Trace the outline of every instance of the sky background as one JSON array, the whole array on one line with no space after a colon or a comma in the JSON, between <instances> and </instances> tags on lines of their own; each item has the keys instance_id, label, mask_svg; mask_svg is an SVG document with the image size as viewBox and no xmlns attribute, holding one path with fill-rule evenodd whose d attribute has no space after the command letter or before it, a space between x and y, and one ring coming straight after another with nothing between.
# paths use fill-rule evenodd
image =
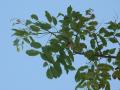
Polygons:
<instances>
[{"instance_id":1,"label":"sky background","mask_svg":"<svg viewBox=\"0 0 120 90\"><path fill-rule=\"evenodd\" d=\"M51 80L47 79L46 74L46 69L42 67L42 65L40 57L30 57L25 54L26 53L22 51L19 53L17 53L15 47L13 47L12 43L13 37L11 37L12 33L11 29L13 24L9 21L13 18L18 18L27 19L32 13L36 13L40 18L40 19L44 20L44 11L47 10L53 15L57 15L58 12L65 12L67 7L71 4L74 9L74 10L83 11L89 8L95 9L94 10L95 15L96 13L97 21L98 19L100 23L105 23L108 21L112 20L116 17L119 16L120 18L120 8L119 3L120 5L120 0L54 0L5 0L0 0L0 32L1 30L0 37L0 90L74 90L75 85L74 76L75 73L70 73L67 75L64 73L60 78L55 80ZM111 81L111 90L120 90L120 81L114 80L115 81ZM84 63L78 59L79 60L78 62L80 65ZM80 59L84 59L82 56Z\"/></svg>"}]
</instances>

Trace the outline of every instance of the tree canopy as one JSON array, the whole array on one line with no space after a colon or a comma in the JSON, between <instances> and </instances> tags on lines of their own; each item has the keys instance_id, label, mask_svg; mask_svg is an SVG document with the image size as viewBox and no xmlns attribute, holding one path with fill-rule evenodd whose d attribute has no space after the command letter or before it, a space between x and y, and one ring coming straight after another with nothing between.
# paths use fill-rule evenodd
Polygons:
<instances>
[{"instance_id":1,"label":"tree canopy","mask_svg":"<svg viewBox=\"0 0 120 90\"><path fill-rule=\"evenodd\" d=\"M110 82L109 82L112 78L120 80L120 41L119 43L120 35L120 23L116 20L110 21L103 25L100 25L98 21L96 19L92 9L89 9L82 13L78 11L73 10L72 6L68 6L66 14L60 13L59 12L57 16L53 16L47 11L45 11L45 13L46 21L42 21L36 14L32 14L30 18L24 21L22 21L19 19L16 20L16 23L14 23L14 27L12 28L15 39L13 42L14 46L16 46L18 52L21 48L26 48L26 54L30 56L40 56L44 62L42 66L47 68L46 74L49 79L58 78L62 75L64 69L67 74L71 71L76 71L75 77L76 85L75 89L79 88L83 88L87 87L88 89L89 90L99 90L101 89L110 90ZM84 56L87 60L88 64L84 64L84 65L77 68L73 64L76 60L74 59L75 55ZM39 40L46 40L47 38L47 43L44 43ZM38 38L41 37L43 38Z\"/></svg>"}]
</instances>

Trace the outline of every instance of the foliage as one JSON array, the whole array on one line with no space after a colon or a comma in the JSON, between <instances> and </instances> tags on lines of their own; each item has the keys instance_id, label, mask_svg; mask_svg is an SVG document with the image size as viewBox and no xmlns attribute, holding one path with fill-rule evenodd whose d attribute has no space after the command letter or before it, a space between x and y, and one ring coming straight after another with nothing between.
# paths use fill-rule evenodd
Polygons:
<instances>
[{"instance_id":1,"label":"foliage","mask_svg":"<svg viewBox=\"0 0 120 90\"><path fill-rule=\"evenodd\" d=\"M95 16L92 11L94 10L90 9L86 10L84 14L81 13L77 11L74 11L70 5L67 9L67 13L66 14L60 13L56 17L51 15L48 11L45 11L45 16L47 20L46 22L39 20L38 16L34 14L31 15L31 19L29 19L22 23L15 23L17 24L24 25L23 29L19 28L13 28L14 34L12 35L16 37L16 38L13 42L19 52L21 45L23 49L24 44L28 44L31 48L28 50L26 50L26 54L30 56L33 56L40 55L44 62L42 67L47 67L47 71L46 74L49 79L57 78L61 76L61 75L64 69L68 75L69 71L76 71L75 78L77 85L75 89L87 87L88 89L89 90L97 90L101 89L110 90L110 85L109 80L110 82L111 78L120 80L120 48L119 50L120 44L119 40L120 38L120 22L115 21L111 21L109 22L105 25L98 28L97 28L99 23L95 20ZM87 58L89 63L88 65L80 66L79 68L75 68L73 64L74 60L74 56L77 54L82 55L86 58ZM43 35L48 35L52 36L49 39L47 44L42 44L37 37L41 37ZM119 48L113 48L108 46L110 45L114 45ZM105 62L102 61L104 58Z\"/></svg>"}]
</instances>

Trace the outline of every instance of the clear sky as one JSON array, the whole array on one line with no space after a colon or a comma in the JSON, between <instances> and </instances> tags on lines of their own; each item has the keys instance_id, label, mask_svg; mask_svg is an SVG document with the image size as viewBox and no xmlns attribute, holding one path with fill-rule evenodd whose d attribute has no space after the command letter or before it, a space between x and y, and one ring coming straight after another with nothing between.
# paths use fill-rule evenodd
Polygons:
<instances>
[{"instance_id":1,"label":"clear sky","mask_svg":"<svg viewBox=\"0 0 120 90\"><path fill-rule=\"evenodd\" d=\"M120 5L120 0L0 0L0 32L1 30L0 37L0 90L74 90L75 84L76 86L74 79L74 74L70 72L68 76L64 73L59 79L54 80L50 80L46 78L45 73L45 69L41 67L43 66L39 57L31 57L27 56L24 52L17 53L15 47L13 47L12 42L13 38L11 36L12 34L11 27L12 29L10 19L15 18L13 17L21 18L25 19L29 17L32 13L36 13L40 18L44 20L44 11L47 10L51 12L51 14L55 15L59 12L65 12L66 8L71 4L75 10L82 11L86 10L86 9L90 8L94 9L97 18L100 22L101 23L105 23L106 21L113 20L115 16L119 16L120 18L120 8L119 3ZM111 81L112 89L110 90L120 90L120 81L115 80L117 81ZM81 61L79 61L79 65L80 64L84 63ZM84 59L82 56L81 60Z\"/></svg>"}]
</instances>

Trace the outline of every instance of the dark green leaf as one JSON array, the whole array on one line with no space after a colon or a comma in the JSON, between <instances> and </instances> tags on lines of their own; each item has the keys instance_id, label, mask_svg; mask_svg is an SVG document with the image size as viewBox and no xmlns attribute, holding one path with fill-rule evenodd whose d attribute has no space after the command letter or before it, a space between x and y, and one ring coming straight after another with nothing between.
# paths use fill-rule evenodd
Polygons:
<instances>
[{"instance_id":1,"label":"dark green leaf","mask_svg":"<svg viewBox=\"0 0 120 90\"><path fill-rule=\"evenodd\" d=\"M31 47L37 48L37 49L41 47L41 44L37 42L33 42L29 45L31 45Z\"/></svg>"},{"instance_id":2,"label":"dark green leaf","mask_svg":"<svg viewBox=\"0 0 120 90\"><path fill-rule=\"evenodd\" d=\"M96 21L92 21L88 24L91 25L95 26L99 23Z\"/></svg>"},{"instance_id":3,"label":"dark green leaf","mask_svg":"<svg viewBox=\"0 0 120 90\"><path fill-rule=\"evenodd\" d=\"M105 90L110 90L110 85L108 81L107 81L106 85Z\"/></svg>"},{"instance_id":4,"label":"dark green leaf","mask_svg":"<svg viewBox=\"0 0 120 90\"><path fill-rule=\"evenodd\" d=\"M102 33L106 33L107 31L103 26L99 31L100 35Z\"/></svg>"},{"instance_id":5,"label":"dark green leaf","mask_svg":"<svg viewBox=\"0 0 120 90\"><path fill-rule=\"evenodd\" d=\"M85 71L83 70L88 69L88 67L86 64L85 66L81 66L79 69L79 71Z\"/></svg>"},{"instance_id":6,"label":"dark green leaf","mask_svg":"<svg viewBox=\"0 0 120 90\"><path fill-rule=\"evenodd\" d=\"M67 14L70 15L72 11L72 9L71 4L67 9Z\"/></svg>"},{"instance_id":7,"label":"dark green leaf","mask_svg":"<svg viewBox=\"0 0 120 90\"><path fill-rule=\"evenodd\" d=\"M28 50L27 49L26 54L30 56L35 56L39 54L40 54L40 52L36 50L30 49L32 50Z\"/></svg>"},{"instance_id":8,"label":"dark green leaf","mask_svg":"<svg viewBox=\"0 0 120 90\"><path fill-rule=\"evenodd\" d=\"M28 38L23 38L24 41L29 44L30 42Z\"/></svg>"},{"instance_id":9,"label":"dark green leaf","mask_svg":"<svg viewBox=\"0 0 120 90\"><path fill-rule=\"evenodd\" d=\"M52 16L53 21L54 25L57 25L57 19L56 18Z\"/></svg>"},{"instance_id":10,"label":"dark green leaf","mask_svg":"<svg viewBox=\"0 0 120 90\"><path fill-rule=\"evenodd\" d=\"M119 60L120 60L120 52L118 52L116 59Z\"/></svg>"},{"instance_id":11,"label":"dark green leaf","mask_svg":"<svg viewBox=\"0 0 120 90\"><path fill-rule=\"evenodd\" d=\"M40 26L42 29L47 30L51 29L51 25L47 23L42 23Z\"/></svg>"},{"instance_id":12,"label":"dark green leaf","mask_svg":"<svg viewBox=\"0 0 120 90\"><path fill-rule=\"evenodd\" d=\"M94 49L95 47L95 40L93 39L91 39L90 42L92 48Z\"/></svg>"},{"instance_id":13,"label":"dark green leaf","mask_svg":"<svg viewBox=\"0 0 120 90\"><path fill-rule=\"evenodd\" d=\"M18 36L22 36L20 37L25 36L29 35L29 33L28 32L24 30L13 29L11 29L15 31L14 35Z\"/></svg>"},{"instance_id":14,"label":"dark green leaf","mask_svg":"<svg viewBox=\"0 0 120 90\"><path fill-rule=\"evenodd\" d=\"M107 46L107 42L105 38L100 35L99 36L99 37L101 40L104 46Z\"/></svg>"},{"instance_id":15,"label":"dark green leaf","mask_svg":"<svg viewBox=\"0 0 120 90\"><path fill-rule=\"evenodd\" d=\"M110 49L109 52L110 54L114 54L116 49L117 48L112 48L114 49Z\"/></svg>"},{"instance_id":16,"label":"dark green leaf","mask_svg":"<svg viewBox=\"0 0 120 90\"><path fill-rule=\"evenodd\" d=\"M45 62L43 63L43 67L45 67L49 65L47 64L49 63Z\"/></svg>"},{"instance_id":17,"label":"dark green leaf","mask_svg":"<svg viewBox=\"0 0 120 90\"><path fill-rule=\"evenodd\" d=\"M75 76L75 80L77 83L80 79L80 72L78 70Z\"/></svg>"},{"instance_id":18,"label":"dark green leaf","mask_svg":"<svg viewBox=\"0 0 120 90\"><path fill-rule=\"evenodd\" d=\"M102 64L98 64L97 68L98 66L98 69L105 71L113 70L113 67L112 66L107 64L101 63Z\"/></svg>"},{"instance_id":19,"label":"dark green leaf","mask_svg":"<svg viewBox=\"0 0 120 90\"><path fill-rule=\"evenodd\" d=\"M30 28L33 30L31 31L38 32L40 31L40 28L39 27L35 25L31 25Z\"/></svg>"},{"instance_id":20,"label":"dark green leaf","mask_svg":"<svg viewBox=\"0 0 120 90\"><path fill-rule=\"evenodd\" d=\"M16 46L19 44L19 39L15 39L13 42L13 45Z\"/></svg>"},{"instance_id":21,"label":"dark green leaf","mask_svg":"<svg viewBox=\"0 0 120 90\"><path fill-rule=\"evenodd\" d=\"M120 37L120 33L116 33L115 36Z\"/></svg>"},{"instance_id":22,"label":"dark green leaf","mask_svg":"<svg viewBox=\"0 0 120 90\"><path fill-rule=\"evenodd\" d=\"M52 22L52 18L49 12L47 11L45 11L45 15L48 21L51 22Z\"/></svg>"},{"instance_id":23,"label":"dark green leaf","mask_svg":"<svg viewBox=\"0 0 120 90\"><path fill-rule=\"evenodd\" d=\"M38 16L36 14L32 14L31 17L33 19L38 20Z\"/></svg>"},{"instance_id":24,"label":"dark green leaf","mask_svg":"<svg viewBox=\"0 0 120 90\"><path fill-rule=\"evenodd\" d=\"M117 43L118 42L117 38L109 38L109 40L113 43Z\"/></svg>"},{"instance_id":25,"label":"dark green leaf","mask_svg":"<svg viewBox=\"0 0 120 90\"><path fill-rule=\"evenodd\" d=\"M62 16L64 17L64 14L60 13L59 12L57 17Z\"/></svg>"},{"instance_id":26,"label":"dark green leaf","mask_svg":"<svg viewBox=\"0 0 120 90\"><path fill-rule=\"evenodd\" d=\"M85 80L81 80L77 85L75 89L76 90L79 88L84 88L86 86L86 82L83 81Z\"/></svg>"},{"instance_id":27,"label":"dark green leaf","mask_svg":"<svg viewBox=\"0 0 120 90\"><path fill-rule=\"evenodd\" d=\"M48 69L46 74L49 79L53 79L53 74L51 68Z\"/></svg>"},{"instance_id":28,"label":"dark green leaf","mask_svg":"<svg viewBox=\"0 0 120 90\"><path fill-rule=\"evenodd\" d=\"M30 20L26 20L25 26L26 24L26 26L32 24L32 21Z\"/></svg>"},{"instance_id":29,"label":"dark green leaf","mask_svg":"<svg viewBox=\"0 0 120 90\"><path fill-rule=\"evenodd\" d=\"M108 29L113 30L114 30L118 29L118 26L116 22L109 21L111 22L107 23L109 24Z\"/></svg>"},{"instance_id":30,"label":"dark green leaf","mask_svg":"<svg viewBox=\"0 0 120 90\"><path fill-rule=\"evenodd\" d=\"M69 65L66 67L70 70L75 70L75 67L70 65Z\"/></svg>"}]
</instances>

